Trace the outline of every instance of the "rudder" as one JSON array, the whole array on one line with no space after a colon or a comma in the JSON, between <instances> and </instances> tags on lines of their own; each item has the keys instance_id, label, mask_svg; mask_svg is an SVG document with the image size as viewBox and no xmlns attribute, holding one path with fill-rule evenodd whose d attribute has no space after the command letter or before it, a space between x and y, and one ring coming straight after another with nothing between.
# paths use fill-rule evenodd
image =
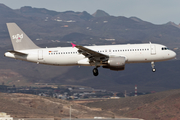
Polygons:
<instances>
[{"instance_id":1,"label":"rudder","mask_svg":"<svg viewBox=\"0 0 180 120\"><path fill-rule=\"evenodd\" d=\"M19 27L16 23L7 23L6 22L7 26L10 36L11 40L14 50L21 50L32 49L36 49L40 48L36 45L34 43Z\"/></svg>"}]
</instances>

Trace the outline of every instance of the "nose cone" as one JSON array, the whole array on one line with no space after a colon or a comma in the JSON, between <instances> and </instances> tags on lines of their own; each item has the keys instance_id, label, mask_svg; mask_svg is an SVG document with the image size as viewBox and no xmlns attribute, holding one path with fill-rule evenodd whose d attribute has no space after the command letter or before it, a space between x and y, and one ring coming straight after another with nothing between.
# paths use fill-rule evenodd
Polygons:
<instances>
[{"instance_id":1,"label":"nose cone","mask_svg":"<svg viewBox=\"0 0 180 120\"><path fill-rule=\"evenodd\" d=\"M176 53L173 51L171 51L170 54L170 56L172 59L176 57Z\"/></svg>"}]
</instances>

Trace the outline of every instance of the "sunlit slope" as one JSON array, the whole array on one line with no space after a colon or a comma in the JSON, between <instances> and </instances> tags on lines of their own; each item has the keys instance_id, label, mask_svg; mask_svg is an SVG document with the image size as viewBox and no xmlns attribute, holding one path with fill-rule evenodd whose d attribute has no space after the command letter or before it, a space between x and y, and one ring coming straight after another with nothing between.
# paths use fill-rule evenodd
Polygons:
<instances>
[{"instance_id":1,"label":"sunlit slope","mask_svg":"<svg viewBox=\"0 0 180 120\"><path fill-rule=\"evenodd\" d=\"M144 118L146 120L153 120L158 119L163 120L180 119L179 108L180 110L180 102L179 104L180 98L180 89L176 89L178 90L173 90L169 91L161 92L153 94L146 95L135 97L131 97L116 99L112 99L96 102L93 103L93 102L86 104L89 107L93 107L104 109L112 112L116 114L114 115L120 115L130 117L140 118Z\"/></svg>"},{"instance_id":2,"label":"sunlit slope","mask_svg":"<svg viewBox=\"0 0 180 120\"><path fill-rule=\"evenodd\" d=\"M72 102L67 101L54 98L43 97L27 94L18 94L20 93L8 94L0 93L0 110L9 114L13 117L20 118L30 117L31 118L58 118L58 119L62 118L69 117L70 104L72 107L72 118L79 117L77 118L91 117L91 118L95 116L103 116L108 117L112 116L112 113L109 113L105 111L94 110L82 105L76 104Z\"/></svg>"}]
</instances>

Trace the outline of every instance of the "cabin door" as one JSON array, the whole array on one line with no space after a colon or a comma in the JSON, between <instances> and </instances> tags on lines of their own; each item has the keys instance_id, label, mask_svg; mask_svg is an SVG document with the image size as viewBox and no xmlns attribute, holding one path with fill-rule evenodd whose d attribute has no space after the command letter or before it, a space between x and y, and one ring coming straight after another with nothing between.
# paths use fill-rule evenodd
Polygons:
<instances>
[{"instance_id":1,"label":"cabin door","mask_svg":"<svg viewBox=\"0 0 180 120\"><path fill-rule=\"evenodd\" d=\"M38 50L38 60L43 60L43 50Z\"/></svg>"},{"instance_id":2,"label":"cabin door","mask_svg":"<svg viewBox=\"0 0 180 120\"><path fill-rule=\"evenodd\" d=\"M150 46L151 54L151 55L155 55L156 53L156 46L151 44Z\"/></svg>"}]
</instances>

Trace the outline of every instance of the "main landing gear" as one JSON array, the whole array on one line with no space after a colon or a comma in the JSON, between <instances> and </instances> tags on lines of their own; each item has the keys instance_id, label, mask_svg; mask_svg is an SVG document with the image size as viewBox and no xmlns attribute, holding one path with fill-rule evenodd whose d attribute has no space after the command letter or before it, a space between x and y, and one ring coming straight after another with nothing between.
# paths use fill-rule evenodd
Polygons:
<instances>
[{"instance_id":1,"label":"main landing gear","mask_svg":"<svg viewBox=\"0 0 180 120\"><path fill-rule=\"evenodd\" d=\"M156 71L154 62L151 62L152 72L155 72Z\"/></svg>"},{"instance_id":2,"label":"main landing gear","mask_svg":"<svg viewBox=\"0 0 180 120\"><path fill-rule=\"evenodd\" d=\"M94 76L98 76L99 73L97 67L93 69L93 74Z\"/></svg>"}]
</instances>

